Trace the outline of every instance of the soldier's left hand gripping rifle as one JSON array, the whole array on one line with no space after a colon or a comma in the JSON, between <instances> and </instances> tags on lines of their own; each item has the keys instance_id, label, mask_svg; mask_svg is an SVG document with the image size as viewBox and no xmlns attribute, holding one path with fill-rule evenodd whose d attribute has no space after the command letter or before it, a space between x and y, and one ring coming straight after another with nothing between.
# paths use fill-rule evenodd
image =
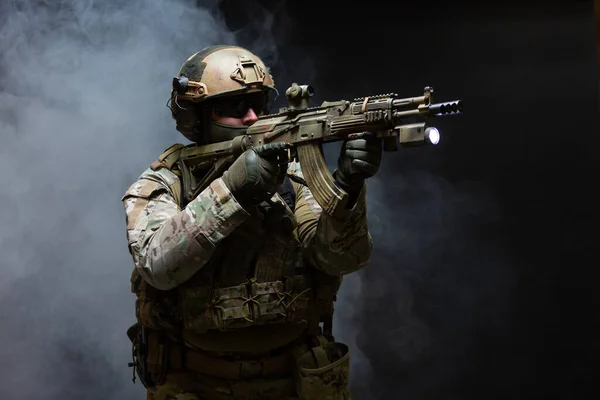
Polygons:
<instances>
[{"instance_id":1,"label":"soldier's left hand gripping rifle","mask_svg":"<svg viewBox=\"0 0 600 400\"><path fill-rule=\"evenodd\" d=\"M398 144L404 147L430 143L435 145L439 140L439 132L435 127L427 125L427 120L432 117L459 114L463 108L461 100L432 104L432 87L425 87L423 96L404 98L392 93L359 98L349 101L324 102L318 107L309 107L309 99L315 93L311 86L294 84L285 91L289 105L278 113L262 116L246 130L246 134L228 141L205 145L188 146L182 149L179 162L185 164L185 168L180 168L185 187L192 188L188 193L183 193L187 201L191 201L215 179L221 176L236 158L250 147L271 143L282 142L289 144L290 159L299 161L305 182L323 211L334 217L345 208L349 195L336 185L323 155L322 144L335 141L341 141L359 137L364 132L372 132L383 140L383 151L398 151ZM193 172L196 168L206 172L202 180L196 181Z\"/></svg>"}]
</instances>

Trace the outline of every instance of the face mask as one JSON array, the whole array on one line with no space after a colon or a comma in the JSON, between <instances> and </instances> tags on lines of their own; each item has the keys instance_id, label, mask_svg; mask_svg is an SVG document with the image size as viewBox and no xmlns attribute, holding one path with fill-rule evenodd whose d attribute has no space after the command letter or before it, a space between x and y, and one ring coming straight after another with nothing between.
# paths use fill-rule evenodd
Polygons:
<instances>
[{"instance_id":1,"label":"face mask","mask_svg":"<svg viewBox=\"0 0 600 400\"><path fill-rule=\"evenodd\" d=\"M245 134L248 126L234 126L221 123L213 120L210 125L209 129L210 129L209 135L210 143L222 142L223 141L231 140L236 137Z\"/></svg>"}]
</instances>

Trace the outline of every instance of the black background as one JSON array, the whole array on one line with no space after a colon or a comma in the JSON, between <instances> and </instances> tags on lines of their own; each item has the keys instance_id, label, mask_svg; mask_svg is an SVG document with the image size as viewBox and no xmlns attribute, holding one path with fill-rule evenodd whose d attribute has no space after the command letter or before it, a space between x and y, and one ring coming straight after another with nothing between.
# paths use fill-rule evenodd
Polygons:
<instances>
[{"instance_id":1,"label":"black background","mask_svg":"<svg viewBox=\"0 0 600 400\"><path fill-rule=\"evenodd\" d=\"M433 85L436 101L463 99L467 110L462 116L439 121L443 141L437 147L387 154L378 178L386 182L380 205L392 210L392 223L408 238L395 240L376 227L372 228L375 244L371 265L361 272L362 288L351 314L358 334L357 345L373 367L365 376L353 376L354 393L358 399L593 398L598 396L598 299L597 218L598 148L597 71L592 1L521 3L411 2L254 2L238 0L221 3L221 11L230 28L239 30L240 43L256 44L252 24L260 24L261 6L275 11L274 33L281 53L271 68L281 91L293 81L313 84L317 101L393 92L416 97L425 85ZM410 318L419 320L424 332L402 321L409 313L397 305L403 288L411 290Z\"/></svg>"}]
</instances>

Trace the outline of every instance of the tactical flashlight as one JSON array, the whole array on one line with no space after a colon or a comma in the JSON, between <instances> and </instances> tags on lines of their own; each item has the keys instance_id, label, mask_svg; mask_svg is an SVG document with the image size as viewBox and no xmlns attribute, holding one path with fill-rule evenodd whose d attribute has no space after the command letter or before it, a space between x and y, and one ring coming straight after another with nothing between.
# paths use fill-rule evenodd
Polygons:
<instances>
[{"instance_id":1,"label":"tactical flashlight","mask_svg":"<svg viewBox=\"0 0 600 400\"><path fill-rule=\"evenodd\" d=\"M434 127L427 127L425 130L425 137L428 142L434 145L438 145L440 138L440 134L438 129Z\"/></svg>"}]
</instances>

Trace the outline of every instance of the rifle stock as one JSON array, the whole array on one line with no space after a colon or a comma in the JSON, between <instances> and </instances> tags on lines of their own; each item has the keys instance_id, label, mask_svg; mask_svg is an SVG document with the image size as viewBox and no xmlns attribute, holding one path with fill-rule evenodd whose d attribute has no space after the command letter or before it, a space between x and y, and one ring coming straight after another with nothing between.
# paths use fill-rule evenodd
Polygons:
<instances>
[{"instance_id":1,"label":"rifle stock","mask_svg":"<svg viewBox=\"0 0 600 400\"><path fill-rule=\"evenodd\" d=\"M439 139L437 129L427 125L426 118L458 114L464 109L461 100L435 104L431 103L433 88L425 87L423 96L402 98L393 93L359 98L349 101L325 102L316 107L309 107L309 100L314 92L311 86L294 84L286 92L289 106L276 113L259 117L257 122L247 128L246 134L230 141L212 144L188 146L182 150L180 159L191 171L200 166L208 167L209 173L202 181L194 185L192 172L182 173L182 177L190 183L193 190L187 195L192 198L215 179L241 154L248 148L274 142L285 142L291 144L291 159L299 161L306 182L315 199L327 214L337 217L346 206L349 195L335 184L334 178L326 163L322 147L324 143L351 139L353 134L369 131L382 139L384 151L398 151L398 145L405 147L431 143L436 144Z\"/></svg>"}]
</instances>

